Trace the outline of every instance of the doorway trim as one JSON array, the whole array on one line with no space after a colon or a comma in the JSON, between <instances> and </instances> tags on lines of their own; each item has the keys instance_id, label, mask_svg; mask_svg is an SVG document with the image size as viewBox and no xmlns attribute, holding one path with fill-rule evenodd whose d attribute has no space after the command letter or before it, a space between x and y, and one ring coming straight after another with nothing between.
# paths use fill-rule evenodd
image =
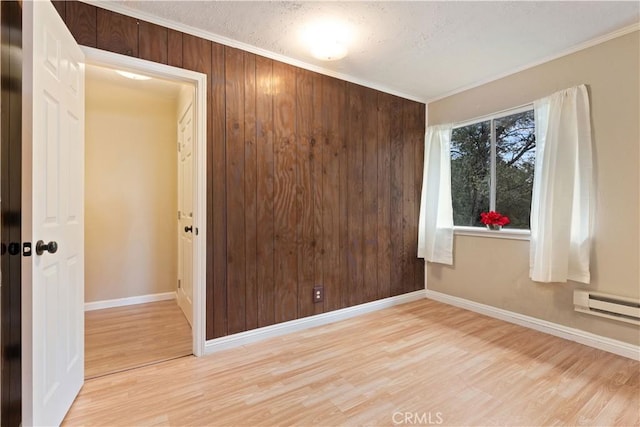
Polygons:
<instances>
[{"instance_id":1,"label":"doorway trim","mask_svg":"<svg viewBox=\"0 0 640 427\"><path fill-rule=\"evenodd\" d=\"M85 54L87 63L112 68L122 68L159 78L195 85L195 97L194 101L195 113L195 137L194 164L195 168L194 187L194 225L197 231L194 241L193 262L193 304L192 351L195 356L205 355L206 329L205 309L206 305L206 240L207 232L206 228L207 218L206 202L207 198L207 168L206 137L207 115L206 107L207 93L207 78L206 74L136 58L85 46L80 47Z\"/></svg>"}]
</instances>

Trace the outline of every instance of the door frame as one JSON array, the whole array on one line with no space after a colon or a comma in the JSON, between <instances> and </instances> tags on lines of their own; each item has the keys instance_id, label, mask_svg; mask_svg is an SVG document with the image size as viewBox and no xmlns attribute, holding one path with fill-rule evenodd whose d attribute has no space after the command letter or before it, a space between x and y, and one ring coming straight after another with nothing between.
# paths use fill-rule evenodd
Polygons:
<instances>
[{"instance_id":1,"label":"door frame","mask_svg":"<svg viewBox=\"0 0 640 427\"><path fill-rule=\"evenodd\" d=\"M195 88L194 107L195 132L194 143L194 165L195 173L193 189L194 193L194 225L198 233L194 237L193 260L192 270L193 274L192 352L196 356L201 356L205 354L206 331L206 319L205 315L206 299L206 231L207 215L206 205L207 197L207 168L206 137L207 115L206 107L207 95L207 78L206 74L136 58L85 46L80 46L86 57L86 63L112 68L122 68L154 77L185 83L193 84Z\"/></svg>"}]
</instances>

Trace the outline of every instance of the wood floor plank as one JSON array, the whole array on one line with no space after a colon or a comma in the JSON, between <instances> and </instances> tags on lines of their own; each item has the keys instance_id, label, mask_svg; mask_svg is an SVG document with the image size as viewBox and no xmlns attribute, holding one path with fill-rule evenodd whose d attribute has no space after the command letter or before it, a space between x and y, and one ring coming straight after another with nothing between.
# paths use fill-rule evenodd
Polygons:
<instances>
[{"instance_id":1,"label":"wood floor plank","mask_svg":"<svg viewBox=\"0 0 640 427\"><path fill-rule=\"evenodd\" d=\"M191 328L175 300L170 300L85 312L85 378L91 378L192 354L192 337Z\"/></svg>"},{"instance_id":2,"label":"wood floor plank","mask_svg":"<svg viewBox=\"0 0 640 427\"><path fill-rule=\"evenodd\" d=\"M414 424L471 425L640 425L640 386L638 382L639 362L430 300L421 300L347 320L228 350L201 358L187 357L87 381L66 418L64 425L222 425L235 426L316 425L375 425ZM403 421L405 416L415 417L412 423Z\"/></svg>"}]
</instances>

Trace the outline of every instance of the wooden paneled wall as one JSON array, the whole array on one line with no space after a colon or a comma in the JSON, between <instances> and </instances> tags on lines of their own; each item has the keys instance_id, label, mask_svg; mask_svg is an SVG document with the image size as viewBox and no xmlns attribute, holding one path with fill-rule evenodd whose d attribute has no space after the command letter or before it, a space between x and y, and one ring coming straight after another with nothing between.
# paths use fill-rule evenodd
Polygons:
<instances>
[{"instance_id":1,"label":"wooden paneled wall","mask_svg":"<svg viewBox=\"0 0 640 427\"><path fill-rule=\"evenodd\" d=\"M0 426L21 426L22 390L22 318L21 314L22 294L21 218L22 214L22 138L23 78L22 74L23 52L22 4L12 1L1 1L0 6L0 81L2 82L0 95L0 197L2 201L0 208L0 268L2 272L2 284L0 291Z\"/></svg>"},{"instance_id":2,"label":"wooden paneled wall","mask_svg":"<svg viewBox=\"0 0 640 427\"><path fill-rule=\"evenodd\" d=\"M422 171L425 105L299 68L79 2L55 2L60 13L79 43L208 74L207 167L208 171L207 266L207 335L209 339L414 291L424 287L424 263L417 259L417 224ZM312 303L313 285L324 285L324 302Z\"/></svg>"}]
</instances>

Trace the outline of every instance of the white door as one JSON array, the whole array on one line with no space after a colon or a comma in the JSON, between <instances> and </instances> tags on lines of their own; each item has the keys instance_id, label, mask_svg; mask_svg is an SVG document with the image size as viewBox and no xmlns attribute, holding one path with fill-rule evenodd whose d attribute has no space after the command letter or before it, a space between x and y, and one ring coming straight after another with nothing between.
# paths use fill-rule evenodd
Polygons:
<instances>
[{"instance_id":1,"label":"white door","mask_svg":"<svg viewBox=\"0 0 640 427\"><path fill-rule=\"evenodd\" d=\"M23 306L27 314L23 334L23 374L23 425L59 425L83 384L84 374L84 319L83 315L84 263L83 181L84 171L84 55L49 1L28 1L23 3L24 62L23 99L23 204L25 208L22 226L31 234L32 256L24 258L24 270L32 278L23 285Z\"/></svg>"},{"instance_id":2,"label":"white door","mask_svg":"<svg viewBox=\"0 0 640 427\"><path fill-rule=\"evenodd\" d=\"M193 238L195 231L193 221L193 158L194 132L193 101L191 98L178 121L178 230L178 279L177 300L179 305L190 325L192 325L193 311Z\"/></svg>"}]
</instances>

